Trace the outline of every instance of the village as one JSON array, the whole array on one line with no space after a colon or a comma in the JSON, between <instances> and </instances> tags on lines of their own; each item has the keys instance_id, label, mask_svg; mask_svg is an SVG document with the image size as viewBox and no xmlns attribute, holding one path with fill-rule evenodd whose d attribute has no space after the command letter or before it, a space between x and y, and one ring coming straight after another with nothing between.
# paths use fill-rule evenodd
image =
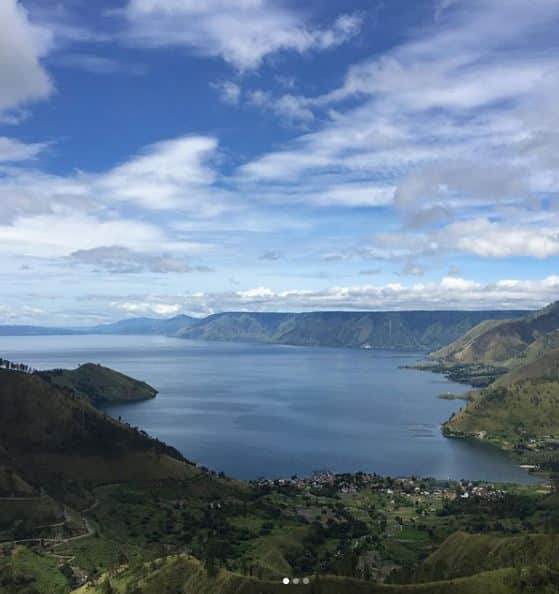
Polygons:
<instances>
[{"instance_id":1,"label":"village","mask_svg":"<svg viewBox=\"0 0 559 594\"><path fill-rule=\"evenodd\" d=\"M428 478L422 479L415 477L392 478L373 474L360 472L353 474L337 474L330 471L315 471L308 477L300 477L294 476L287 479L261 479L252 482L261 488L277 489L285 488L294 489L302 492L325 491L330 495L334 494L345 495L355 494L364 491L371 491L388 496L401 497L420 497L451 501L457 498L466 499L474 497L494 501L501 499L506 493L505 489L489 483L465 481L445 481Z\"/></svg>"}]
</instances>

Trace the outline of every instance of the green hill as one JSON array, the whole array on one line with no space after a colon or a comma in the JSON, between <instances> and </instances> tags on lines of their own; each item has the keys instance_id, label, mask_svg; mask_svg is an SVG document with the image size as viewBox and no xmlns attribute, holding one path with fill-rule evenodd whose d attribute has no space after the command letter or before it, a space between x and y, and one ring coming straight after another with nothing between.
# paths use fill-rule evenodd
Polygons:
<instances>
[{"instance_id":1,"label":"green hill","mask_svg":"<svg viewBox=\"0 0 559 594\"><path fill-rule=\"evenodd\" d=\"M84 400L54 386L38 376L0 370L0 444L9 457L15 469L21 472L27 481L53 480L58 477L105 482L146 478L178 478L190 476L197 470L186 462L177 451L162 443L152 439L138 429L129 427L106 416Z\"/></svg>"},{"instance_id":2,"label":"green hill","mask_svg":"<svg viewBox=\"0 0 559 594\"><path fill-rule=\"evenodd\" d=\"M74 370L58 369L38 372L37 375L46 381L59 388L69 390L79 396L88 399L91 403L110 402L130 402L154 398L157 392L154 388L145 383L103 366L91 363L86 363Z\"/></svg>"},{"instance_id":3,"label":"green hill","mask_svg":"<svg viewBox=\"0 0 559 594\"><path fill-rule=\"evenodd\" d=\"M459 531L449 536L434 553L421 563L416 574L416 580L423 582L447 580L475 575L481 572L493 571L505 567L545 566L559 570L559 536L555 534L526 534L518 536L500 536L493 534L471 534Z\"/></svg>"},{"instance_id":4,"label":"green hill","mask_svg":"<svg viewBox=\"0 0 559 594\"><path fill-rule=\"evenodd\" d=\"M559 592L555 583L558 579L557 574L544 569L525 570L523 575L511 568L482 573L469 577L419 584L399 585L377 584L334 576L322 576L318 582L311 576L309 585L284 585L279 581L263 581L220 570L215 578L210 578L202 566L195 560L186 556L176 556L153 561L149 566L133 570L127 570L113 577L103 576L95 584L78 589L73 594L106 594L107 590L119 594L174 594L178 592L202 594L282 594L286 592L297 594L481 594L530 594Z\"/></svg>"},{"instance_id":5,"label":"green hill","mask_svg":"<svg viewBox=\"0 0 559 594\"><path fill-rule=\"evenodd\" d=\"M498 365L510 367L539 356L549 349L559 346L559 334L555 331L559 330L559 301L539 311L516 319L510 320L485 322L475 327L469 332L449 345L433 353L432 357L451 363L471 364L478 363Z\"/></svg>"},{"instance_id":6,"label":"green hill","mask_svg":"<svg viewBox=\"0 0 559 594\"><path fill-rule=\"evenodd\" d=\"M531 440L542 440L551 442L552 439L559 439L559 382L542 379L537 380L524 380L503 386L490 387L472 395L466 407L445 423L443 430L447 436L466 437L474 437L490 441L506 449L511 449Z\"/></svg>"}]
</instances>

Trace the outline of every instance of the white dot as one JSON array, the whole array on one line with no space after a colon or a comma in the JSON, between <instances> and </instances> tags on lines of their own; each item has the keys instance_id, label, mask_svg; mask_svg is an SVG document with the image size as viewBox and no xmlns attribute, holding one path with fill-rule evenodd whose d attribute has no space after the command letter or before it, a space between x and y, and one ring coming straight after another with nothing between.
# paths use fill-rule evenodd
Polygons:
<instances>
[{"instance_id":1,"label":"white dot","mask_svg":"<svg viewBox=\"0 0 559 594\"><path fill-rule=\"evenodd\" d=\"M286 577L282 579L283 583L283 584L288 585L290 582L289 578Z\"/></svg>"},{"instance_id":2,"label":"white dot","mask_svg":"<svg viewBox=\"0 0 559 594\"><path fill-rule=\"evenodd\" d=\"M294 578L293 580L293 584L296 585L298 585L300 582L299 578Z\"/></svg>"},{"instance_id":3,"label":"white dot","mask_svg":"<svg viewBox=\"0 0 559 594\"><path fill-rule=\"evenodd\" d=\"M310 584L310 579L308 577L304 577L306 578L303 578L303 584L307 585Z\"/></svg>"}]
</instances>

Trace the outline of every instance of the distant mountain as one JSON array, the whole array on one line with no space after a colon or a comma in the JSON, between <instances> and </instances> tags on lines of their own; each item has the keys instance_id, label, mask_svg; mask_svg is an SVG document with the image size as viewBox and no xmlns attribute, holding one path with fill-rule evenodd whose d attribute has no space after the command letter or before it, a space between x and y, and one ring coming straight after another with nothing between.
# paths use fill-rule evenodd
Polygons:
<instances>
[{"instance_id":1,"label":"distant mountain","mask_svg":"<svg viewBox=\"0 0 559 594\"><path fill-rule=\"evenodd\" d=\"M27 336L50 335L65 335L80 334L81 332L67 328L53 327L47 327L24 325L0 325L0 336Z\"/></svg>"},{"instance_id":2,"label":"distant mountain","mask_svg":"<svg viewBox=\"0 0 559 594\"><path fill-rule=\"evenodd\" d=\"M180 315L169 319L145 318L133 318L119 321L114 323L95 326L87 329L82 330L82 332L101 334L138 334L173 335L185 328L187 328L199 320L185 315Z\"/></svg>"},{"instance_id":3,"label":"distant mountain","mask_svg":"<svg viewBox=\"0 0 559 594\"><path fill-rule=\"evenodd\" d=\"M199 321L179 331L176 335L183 338L225 341L251 341L298 345L341 347L382 348L406 350L432 350L449 343L481 322L490 319L507 319L525 315L526 311L407 311L403 312L317 312L293 314L289 313L251 313L235 312L216 314Z\"/></svg>"},{"instance_id":4,"label":"distant mountain","mask_svg":"<svg viewBox=\"0 0 559 594\"><path fill-rule=\"evenodd\" d=\"M168 319L144 318L132 318L113 323L84 328L46 328L27 326L0 326L0 335L103 334L139 334L176 336L181 338L217 341L245 341L296 345L432 351L454 341L480 323L486 323L490 320L508 320L527 315L527 311L438 311L350 312L340 311L300 313L234 312L217 313L202 319L181 315Z\"/></svg>"},{"instance_id":5,"label":"distant mountain","mask_svg":"<svg viewBox=\"0 0 559 594\"><path fill-rule=\"evenodd\" d=\"M92 403L111 402L130 402L154 398L158 394L156 390L147 384L111 369L97 364L86 363L73 370L59 369L37 372L37 375L54 386L71 391L75 394L88 400Z\"/></svg>"},{"instance_id":6,"label":"distant mountain","mask_svg":"<svg viewBox=\"0 0 559 594\"><path fill-rule=\"evenodd\" d=\"M555 302L543 309L515 319L500 321L496 318L492 321L483 323L475 327L466 334L447 346L433 353L433 358L443 360L449 363L481 363L512 367L527 361L534 360L550 349L559 347L559 302Z\"/></svg>"}]
</instances>

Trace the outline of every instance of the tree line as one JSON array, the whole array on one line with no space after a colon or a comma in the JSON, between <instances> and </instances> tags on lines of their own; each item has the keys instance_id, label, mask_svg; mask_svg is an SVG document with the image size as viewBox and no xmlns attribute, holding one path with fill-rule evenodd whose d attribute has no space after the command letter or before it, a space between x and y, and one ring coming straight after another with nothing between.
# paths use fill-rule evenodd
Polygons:
<instances>
[{"instance_id":1,"label":"tree line","mask_svg":"<svg viewBox=\"0 0 559 594\"><path fill-rule=\"evenodd\" d=\"M0 369L4 369L12 371L16 371L31 374L35 373L35 369L26 364L14 362L0 357Z\"/></svg>"}]
</instances>

